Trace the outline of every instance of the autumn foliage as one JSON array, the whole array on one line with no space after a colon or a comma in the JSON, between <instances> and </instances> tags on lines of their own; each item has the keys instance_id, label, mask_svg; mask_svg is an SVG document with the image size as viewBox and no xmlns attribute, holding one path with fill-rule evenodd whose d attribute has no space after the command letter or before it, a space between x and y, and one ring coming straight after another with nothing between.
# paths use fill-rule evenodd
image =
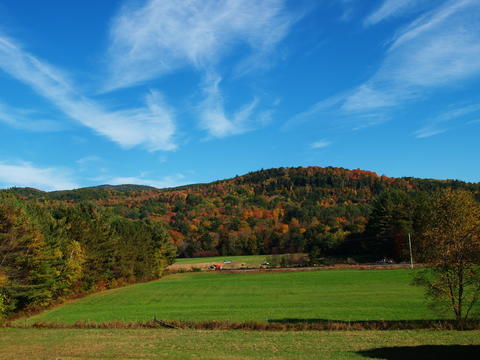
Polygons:
<instances>
[{"instance_id":1,"label":"autumn foliage","mask_svg":"<svg viewBox=\"0 0 480 360\"><path fill-rule=\"evenodd\" d=\"M29 310L49 304L66 297L158 277L177 254L182 257L228 255L307 253L316 261L326 256L361 256L372 261L387 257L400 261L405 259L407 234L418 235L422 230L422 199L428 194L447 188L462 189L473 196L480 196L480 185L461 182L378 176L375 172L328 167L300 167L263 170L207 184L197 184L168 189L159 189L139 185L103 186L48 193L29 188L18 188L0 192L0 290L3 311Z\"/></svg>"}]
</instances>

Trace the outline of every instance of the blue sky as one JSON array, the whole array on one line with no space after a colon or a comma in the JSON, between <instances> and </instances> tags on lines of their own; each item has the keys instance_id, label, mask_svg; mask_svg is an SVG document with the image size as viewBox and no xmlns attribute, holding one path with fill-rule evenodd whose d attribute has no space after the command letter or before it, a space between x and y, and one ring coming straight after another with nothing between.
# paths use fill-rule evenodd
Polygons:
<instances>
[{"instance_id":1,"label":"blue sky","mask_svg":"<svg viewBox=\"0 0 480 360\"><path fill-rule=\"evenodd\" d=\"M0 0L0 187L30 186L46 190L65 189L102 184L134 183L165 187L223 179L263 168L286 166L336 166L369 170L389 176L409 176L480 181L480 0L130 0L36 1Z\"/></svg>"}]
</instances>

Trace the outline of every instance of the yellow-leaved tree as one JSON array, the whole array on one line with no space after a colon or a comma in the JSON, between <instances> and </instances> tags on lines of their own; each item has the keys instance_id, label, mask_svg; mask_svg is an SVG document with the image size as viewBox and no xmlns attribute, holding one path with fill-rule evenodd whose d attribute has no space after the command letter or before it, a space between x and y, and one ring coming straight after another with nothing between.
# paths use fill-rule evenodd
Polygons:
<instances>
[{"instance_id":1,"label":"yellow-leaved tree","mask_svg":"<svg viewBox=\"0 0 480 360\"><path fill-rule=\"evenodd\" d=\"M433 308L445 312L453 313L460 329L464 328L465 321L475 313L479 311L478 301L480 296L480 205L471 192L447 189L432 196L428 201L424 215L423 228L420 233L420 250L426 266L416 274L414 283L425 287L427 296Z\"/></svg>"}]
</instances>

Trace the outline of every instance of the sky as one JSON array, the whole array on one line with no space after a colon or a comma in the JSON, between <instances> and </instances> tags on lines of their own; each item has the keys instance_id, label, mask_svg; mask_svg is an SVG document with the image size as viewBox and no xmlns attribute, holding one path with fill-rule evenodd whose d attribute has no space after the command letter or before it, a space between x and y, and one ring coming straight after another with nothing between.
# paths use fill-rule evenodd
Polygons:
<instances>
[{"instance_id":1,"label":"sky","mask_svg":"<svg viewBox=\"0 0 480 360\"><path fill-rule=\"evenodd\" d=\"M329 166L368 170L392 177L408 176L480 182L480 0L73 0L0 0L0 188L27 186L49 191L107 184L143 184L161 188L213 181L272 167Z\"/></svg>"}]
</instances>

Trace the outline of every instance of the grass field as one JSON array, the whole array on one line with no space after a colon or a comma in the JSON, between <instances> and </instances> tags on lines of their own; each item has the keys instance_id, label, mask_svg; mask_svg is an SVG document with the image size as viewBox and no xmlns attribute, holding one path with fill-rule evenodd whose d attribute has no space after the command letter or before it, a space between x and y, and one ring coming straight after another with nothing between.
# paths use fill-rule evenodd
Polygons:
<instances>
[{"instance_id":1,"label":"grass field","mask_svg":"<svg viewBox=\"0 0 480 360\"><path fill-rule=\"evenodd\" d=\"M366 359L372 358L391 359L473 359L480 351L480 331L459 332L455 331L387 331L287 332L204 331L143 329L127 330L45 329L0 329L0 359L15 359L19 360L44 359L183 359L233 360L254 359ZM452 344L467 345L461 348L447 346Z\"/></svg>"},{"instance_id":2,"label":"grass field","mask_svg":"<svg viewBox=\"0 0 480 360\"><path fill-rule=\"evenodd\" d=\"M211 257L189 258L180 258L176 259L175 264L181 264L179 265L188 264L193 264L214 263L223 263L224 260L228 260L233 262L237 262L244 263L251 265L259 265L266 261L267 255L248 255L244 256L223 256Z\"/></svg>"},{"instance_id":3,"label":"grass field","mask_svg":"<svg viewBox=\"0 0 480 360\"><path fill-rule=\"evenodd\" d=\"M269 321L279 321L291 319L372 320L400 320L431 319L436 317L424 304L422 289L409 286L411 274L410 270L325 270L321 271L269 273L189 273L170 275L159 281L135 285L108 291L81 299L66 305L56 308L20 322L49 321L72 323L78 320L93 321L108 321L119 320L128 321L151 320L155 315L158 319L171 320L219 320L242 321L248 320Z\"/></svg>"}]
</instances>

